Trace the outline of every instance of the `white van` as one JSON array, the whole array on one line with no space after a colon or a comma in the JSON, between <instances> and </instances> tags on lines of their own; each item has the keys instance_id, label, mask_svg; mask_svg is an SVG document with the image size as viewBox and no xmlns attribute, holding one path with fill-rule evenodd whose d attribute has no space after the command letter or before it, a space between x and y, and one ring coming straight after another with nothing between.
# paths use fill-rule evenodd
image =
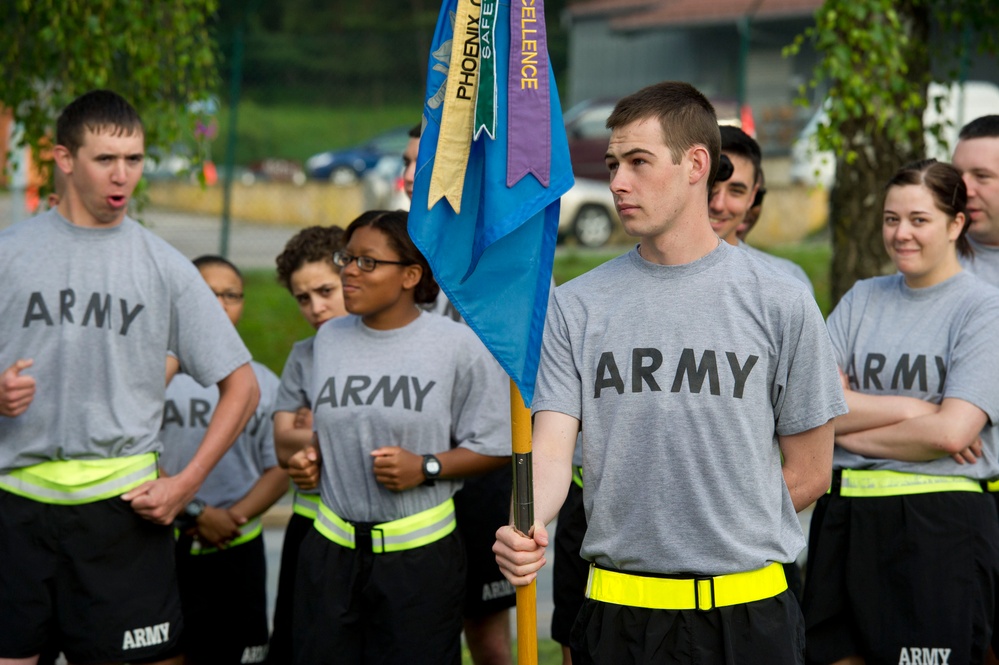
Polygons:
<instances>
[{"instance_id":1,"label":"white van","mask_svg":"<svg viewBox=\"0 0 999 665\"><path fill-rule=\"evenodd\" d=\"M943 134L947 145L940 145L928 131L925 136L927 156L943 161L949 161L960 130L968 122L984 115L999 114L999 87L990 82L968 81L962 85L957 83L945 84L931 83L928 90L928 104L924 116L924 128L937 123L944 123ZM826 120L827 116L824 104L813 116L799 135L792 147L790 175L792 182L813 186L831 188L835 175L835 160L831 151L820 151L817 146L816 134L818 125ZM942 96L941 112L937 113L933 100Z\"/></svg>"}]
</instances>

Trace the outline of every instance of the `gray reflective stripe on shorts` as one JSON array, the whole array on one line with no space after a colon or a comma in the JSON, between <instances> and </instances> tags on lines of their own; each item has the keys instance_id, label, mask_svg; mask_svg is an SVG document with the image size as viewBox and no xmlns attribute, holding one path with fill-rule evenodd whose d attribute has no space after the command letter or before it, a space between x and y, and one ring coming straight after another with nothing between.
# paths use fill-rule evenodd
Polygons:
<instances>
[{"instance_id":1,"label":"gray reflective stripe on shorts","mask_svg":"<svg viewBox=\"0 0 999 665\"><path fill-rule=\"evenodd\" d=\"M451 523L455 523L456 518L453 510L448 515L434 523L423 528L412 531L404 535L390 536L385 536L381 529L376 527L372 529L372 533L373 549L379 549L375 542L378 537L381 541L380 549L384 550L389 547L396 545L403 545L411 541L429 536L447 526Z\"/></svg>"},{"instance_id":2,"label":"gray reflective stripe on shorts","mask_svg":"<svg viewBox=\"0 0 999 665\"><path fill-rule=\"evenodd\" d=\"M115 477L96 485L69 491L58 490L33 484L18 476L11 474L0 474L0 487L18 495L36 499L42 502L63 503L82 503L99 498L123 493L136 486L151 474L155 476L157 470L155 462L121 477Z\"/></svg>"},{"instance_id":3,"label":"gray reflective stripe on shorts","mask_svg":"<svg viewBox=\"0 0 999 665\"><path fill-rule=\"evenodd\" d=\"M352 550L355 546L355 540L354 533L346 531L328 517L322 510L318 510L316 516L316 520L333 533L337 537L343 540Z\"/></svg>"}]
</instances>

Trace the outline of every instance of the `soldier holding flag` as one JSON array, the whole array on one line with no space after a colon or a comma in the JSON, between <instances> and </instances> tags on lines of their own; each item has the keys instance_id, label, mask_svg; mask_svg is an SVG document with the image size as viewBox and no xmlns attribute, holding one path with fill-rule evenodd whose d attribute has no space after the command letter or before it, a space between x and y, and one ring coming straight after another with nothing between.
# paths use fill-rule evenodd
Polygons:
<instances>
[{"instance_id":1,"label":"soldier holding flag","mask_svg":"<svg viewBox=\"0 0 999 665\"><path fill-rule=\"evenodd\" d=\"M719 663L731 662L802 663L804 658L803 619L779 564L793 561L805 543L795 514L829 488L833 436L830 420L846 411L830 343L815 302L803 285L718 239L708 222L707 187L719 163L720 137L714 110L702 94L684 82L653 85L621 100L607 122L612 131L607 157L616 204L626 231L641 240L634 250L558 288L549 309L534 402L534 485L537 519L529 537L510 526L499 529L494 552L512 584L530 584L545 563L546 524L555 517L571 482L572 455L577 433L583 431L584 504L588 524L581 555L591 562L586 601L573 630L574 664L618 662Z\"/></svg>"}]
</instances>

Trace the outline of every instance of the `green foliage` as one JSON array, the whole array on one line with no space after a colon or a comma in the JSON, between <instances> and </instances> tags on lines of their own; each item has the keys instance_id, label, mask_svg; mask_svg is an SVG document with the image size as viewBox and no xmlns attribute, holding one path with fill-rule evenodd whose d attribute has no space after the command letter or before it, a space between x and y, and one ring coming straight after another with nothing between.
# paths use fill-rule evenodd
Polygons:
<instances>
[{"instance_id":1,"label":"green foliage","mask_svg":"<svg viewBox=\"0 0 999 665\"><path fill-rule=\"evenodd\" d=\"M881 157L863 149L872 143L867 138L876 135L897 146L902 153L917 154L923 151L922 119L929 79L928 28L926 5L918 0L900 3L895 0L827 0L815 15L816 23L784 50L786 55L797 55L806 40L810 40L821 57L809 86L828 85L827 121L818 127L817 139L820 150L832 150L849 164L855 164L858 158L873 160Z\"/></svg>"},{"instance_id":2,"label":"green foliage","mask_svg":"<svg viewBox=\"0 0 999 665\"><path fill-rule=\"evenodd\" d=\"M38 158L46 139L54 135L54 121L61 109L79 95L91 89L110 88L123 95L136 107L145 122L147 146L167 147L179 140L193 141L196 115L188 110L188 103L214 95L217 86L215 49L206 25L217 9L217 0L9 0L0 12L0 104L14 111L16 120L24 126L23 145L30 145Z\"/></svg>"},{"instance_id":3,"label":"green foliage","mask_svg":"<svg viewBox=\"0 0 999 665\"><path fill-rule=\"evenodd\" d=\"M232 64L229 60L235 26L245 17L247 22L245 59L243 67L244 96L263 103L309 102L327 105L369 105L374 108L416 100L422 102L429 49L442 0L290 0L248 3L244 0L221 0L216 32L221 50L226 56L222 63L222 77L230 78ZM551 61L557 79L563 81L567 62L568 36L560 16L568 0L547 0L545 4Z\"/></svg>"}]
</instances>

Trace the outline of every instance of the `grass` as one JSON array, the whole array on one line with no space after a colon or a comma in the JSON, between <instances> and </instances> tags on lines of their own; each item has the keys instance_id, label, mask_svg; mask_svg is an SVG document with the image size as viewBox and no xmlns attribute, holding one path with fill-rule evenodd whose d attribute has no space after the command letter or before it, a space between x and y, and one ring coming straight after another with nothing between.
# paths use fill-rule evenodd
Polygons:
<instances>
[{"instance_id":1,"label":"grass","mask_svg":"<svg viewBox=\"0 0 999 665\"><path fill-rule=\"evenodd\" d=\"M816 300L824 317L827 317L831 310L831 291L829 273L832 249L829 241L816 239L797 244L766 248L771 253L792 260L803 268L813 284Z\"/></svg>"},{"instance_id":2,"label":"grass","mask_svg":"<svg viewBox=\"0 0 999 665\"><path fill-rule=\"evenodd\" d=\"M244 272L245 308L238 329L255 360L265 365L280 376L286 359L294 342L311 336L315 332L301 315L295 302L287 290L278 283L274 271L255 270Z\"/></svg>"},{"instance_id":3,"label":"grass","mask_svg":"<svg viewBox=\"0 0 999 665\"><path fill-rule=\"evenodd\" d=\"M562 661L561 645L550 639L545 639L538 637L538 665L561 665ZM473 661L467 647L463 646L462 655L462 661L463 665L472 665ZM517 652L517 643L514 639L513 648L513 662L518 663Z\"/></svg>"},{"instance_id":4,"label":"grass","mask_svg":"<svg viewBox=\"0 0 999 665\"><path fill-rule=\"evenodd\" d=\"M287 354L295 341L306 338L314 332L301 316L294 301L285 289L278 284L272 270L246 271L245 277L246 304L239 330L255 359L280 374ZM769 248L772 253L792 260L802 266L813 282L818 303L824 315L828 315L830 304L830 293L828 273L831 251L828 241L815 240L793 245ZM561 284L621 254L626 248L593 251L569 248L559 252L555 259L553 271L556 283Z\"/></svg>"}]
</instances>

